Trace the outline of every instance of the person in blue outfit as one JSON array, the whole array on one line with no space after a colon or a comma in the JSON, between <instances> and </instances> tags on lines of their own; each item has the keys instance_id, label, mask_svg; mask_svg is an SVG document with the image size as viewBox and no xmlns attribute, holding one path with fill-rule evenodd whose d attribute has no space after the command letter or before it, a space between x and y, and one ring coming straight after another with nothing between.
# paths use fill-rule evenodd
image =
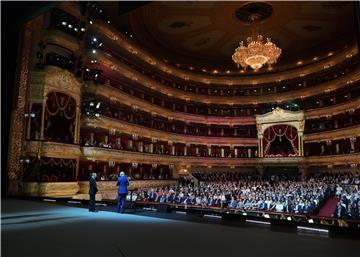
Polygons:
<instances>
[{"instance_id":1,"label":"person in blue outfit","mask_svg":"<svg viewBox=\"0 0 360 257\"><path fill-rule=\"evenodd\" d=\"M128 189L129 181L127 177L123 171L121 171L117 181L118 193L118 206L117 210L118 214L119 212L123 213L125 208L126 198L126 197L128 193Z\"/></svg>"},{"instance_id":2,"label":"person in blue outfit","mask_svg":"<svg viewBox=\"0 0 360 257\"><path fill-rule=\"evenodd\" d=\"M97 175L96 173L92 173L89 183L89 211L91 212L95 212L95 198L96 194L98 191L96 183L96 179Z\"/></svg>"}]
</instances>

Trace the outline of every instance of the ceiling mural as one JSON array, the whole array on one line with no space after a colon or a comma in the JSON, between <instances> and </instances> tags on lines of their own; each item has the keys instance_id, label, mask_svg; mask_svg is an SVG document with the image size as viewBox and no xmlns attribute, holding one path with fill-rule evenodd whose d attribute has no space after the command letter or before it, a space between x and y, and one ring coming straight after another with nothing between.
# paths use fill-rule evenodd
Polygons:
<instances>
[{"instance_id":1,"label":"ceiling mural","mask_svg":"<svg viewBox=\"0 0 360 257\"><path fill-rule=\"evenodd\" d=\"M304 64L316 56L318 61L326 57L329 52L335 52L345 46L354 43L356 39L355 20L352 2L215 2L189 2L152 2L118 18L111 14L116 7L111 8L111 3L105 2L101 3L103 7L115 20L122 21L133 34L135 40L140 46L162 58L168 60L170 64L178 64L181 68L188 69L191 65L199 69L226 69L237 70L236 66L232 63L231 56L241 40L245 40L251 34L253 27L249 22L251 15L258 15L257 30L265 37L269 37L284 51L275 67L290 66L295 66L299 60L304 60ZM120 25L115 22L114 26Z\"/></svg>"}]
</instances>

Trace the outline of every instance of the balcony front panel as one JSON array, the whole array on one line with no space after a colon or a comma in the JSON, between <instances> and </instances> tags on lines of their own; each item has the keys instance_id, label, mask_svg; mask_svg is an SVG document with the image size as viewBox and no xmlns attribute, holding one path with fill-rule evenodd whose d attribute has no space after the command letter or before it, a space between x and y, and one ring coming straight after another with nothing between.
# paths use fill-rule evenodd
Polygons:
<instances>
[{"instance_id":1,"label":"balcony front panel","mask_svg":"<svg viewBox=\"0 0 360 257\"><path fill-rule=\"evenodd\" d=\"M130 106L135 107L147 112L165 117L169 119L180 120L186 122L209 124L236 125L254 125L256 122L254 116L231 117L209 116L192 114L181 112L176 112L156 105L135 97L131 97L127 94L110 86L104 85L98 85L95 91L95 94L103 97L109 99L113 102L116 102ZM93 89L89 88L88 92L93 92Z\"/></svg>"},{"instance_id":2,"label":"balcony front panel","mask_svg":"<svg viewBox=\"0 0 360 257\"><path fill-rule=\"evenodd\" d=\"M67 144L48 141L25 141L25 147L24 152L28 155L33 156L37 156L38 154L45 157L56 158L70 159L79 158L81 155L80 146L76 144Z\"/></svg>"},{"instance_id":3,"label":"balcony front panel","mask_svg":"<svg viewBox=\"0 0 360 257\"><path fill-rule=\"evenodd\" d=\"M338 129L316 133L306 134L304 136L304 141L307 143L325 141L330 141L354 137L358 137L360 134L360 125L355 125L357 126L354 126Z\"/></svg>"},{"instance_id":4,"label":"balcony front panel","mask_svg":"<svg viewBox=\"0 0 360 257\"><path fill-rule=\"evenodd\" d=\"M227 97L225 96L221 97L217 96L199 95L174 89L157 82L132 69L104 52L99 52L97 56L98 61L109 69L117 72L129 80L140 84L146 86L163 94L187 101L191 101L199 103L214 104L218 103L220 101L224 104L233 105L239 102L243 104L256 104L280 102L296 99L309 97L315 95L319 95L328 92L330 92L348 85L350 81L358 81L360 78L360 69L351 72L346 76L306 89L301 89L294 91L262 96L249 96Z\"/></svg>"},{"instance_id":5,"label":"balcony front panel","mask_svg":"<svg viewBox=\"0 0 360 257\"><path fill-rule=\"evenodd\" d=\"M254 81L254 77L250 76L234 77L215 77L182 70L167 64L153 55L142 49L128 39L114 28L100 20L96 20L94 23L94 30L97 33L106 37L109 43L114 44L134 58L140 60L148 65L153 67L166 74L172 76L182 79L185 81L192 81L202 83L226 85L230 83L241 85L252 85ZM333 66L344 61L347 57L358 53L357 45L353 45L328 58L311 65L272 74L258 75L255 80L257 84L267 83L279 80L279 79L286 80L322 71L326 67Z\"/></svg>"},{"instance_id":6,"label":"balcony front panel","mask_svg":"<svg viewBox=\"0 0 360 257\"><path fill-rule=\"evenodd\" d=\"M188 135L182 135L154 129L145 127L139 125L117 120L109 117L102 116L96 119L84 119L81 126L96 128L102 128L110 130L115 130L124 133L133 134L149 138L153 138L164 141L168 141L172 142L189 144L206 145L217 145L228 146L232 145L241 146L257 146L257 138L219 137L196 136Z\"/></svg>"}]
</instances>

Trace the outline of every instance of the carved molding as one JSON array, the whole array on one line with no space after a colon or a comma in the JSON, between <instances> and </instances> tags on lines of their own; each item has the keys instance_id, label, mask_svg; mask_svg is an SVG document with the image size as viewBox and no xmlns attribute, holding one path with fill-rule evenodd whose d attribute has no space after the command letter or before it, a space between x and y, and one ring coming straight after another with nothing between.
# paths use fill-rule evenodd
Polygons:
<instances>
[{"instance_id":1,"label":"carved molding","mask_svg":"<svg viewBox=\"0 0 360 257\"><path fill-rule=\"evenodd\" d=\"M16 104L15 108L12 110L11 115L8 151L8 160L7 175L9 179L8 195L14 195L18 194L18 190L17 183L18 175L21 171L20 158L22 153L24 133L25 133L24 126L24 118L23 114L26 106L27 89L29 85L30 67L30 62L29 58L31 54L31 45L33 33L32 28L32 23L30 22L25 24L21 40L21 51L19 67L19 79L15 82L18 86L13 90L17 90L17 99L14 99Z\"/></svg>"},{"instance_id":2,"label":"carved molding","mask_svg":"<svg viewBox=\"0 0 360 257\"><path fill-rule=\"evenodd\" d=\"M302 111L296 111L298 112L284 110L278 107L271 112L261 115L256 115L256 119L258 131L258 135L262 135L266 129L272 126L285 124L286 125L290 125L294 127L298 130L298 134L299 132L301 135L304 129L304 112Z\"/></svg>"},{"instance_id":3,"label":"carved molding","mask_svg":"<svg viewBox=\"0 0 360 257\"><path fill-rule=\"evenodd\" d=\"M24 195L35 196L58 197L67 197L75 195L79 190L80 188L78 182L25 182L23 183L24 191Z\"/></svg>"},{"instance_id":4,"label":"carved molding","mask_svg":"<svg viewBox=\"0 0 360 257\"><path fill-rule=\"evenodd\" d=\"M24 151L26 155L31 156L36 156L40 155L41 156L54 158L75 159L79 159L82 153L81 152L80 147L79 145L71 144L66 144L53 142L43 141L25 141L25 149Z\"/></svg>"},{"instance_id":5,"label":"carved molding","mask_svg":"<svg viewBox=\"0 0 360 257\"><path fill-rule=\"evenodd\" d=\"M63 10L66 12L67 12L73 16L79 19L81 19L81 14L79 6L77 3L77 2L68 1L60 3L57 7Z\"/></svg>"},{"instance_id":6,"label":"carved molding","mask_svg":"<svg viewBox=\"0 0 360 257\"><path fill-rule=\"evenodd\" d=\"M343 139L360 136L360 125L355 125L357 126L352 126L350 127L332 130L321 132L308 134L304 135L304 141L307 143L324 141L333 140Z\"/></svg>"},{"instance_id":7,"label":"carved molding","mask_svg":"<svg viewBox=\"0 0 360 257\"><path fill-rule=\"evenodd\" d=\"M187 78L188 80L201 83L207 81L211 84L219 84L223 85L231 82L238 85L252 85L254 78L250 76L246 77L245 76L232 78L227 77L223 78L219 77L214 77L209 75L197 74L193 72L182 70L167 64L155 56L140 48L124 36L109 25L100 20L96 20L94 24L94 29L99 33L107 37L124 50L128 52L128 55L135 59L139 59L144 62L163 72L168 73L168 75L177 77L181 79ZM356 43L350 47L322 61L303 67L296 68L288 71L279 72L275 74L268 74L257 76L256 79L257 84L268 83L278 80L278 79L287 80L298 77L302 74L306 75L309 74L321 71L328 65L332 66L345 60L347 55L354 55L358 53L358 49Z\"/></svg>"},{"instance_id":8,"label":"carved molding","mask_svg":"<svg viewBox=\"0 0 360 257\"><path fill-rule=\"evenodd\" d=\"M257 146L257 138L249 138L227 137L215 137L201 136L185 135L177 134L150 128L107 117L105 116L101 116L96 119L84 119L82 122L82 126L88 127L99 128L103 128L109 130L117 130L115 131L131 134L140 135L143 137L153 138L161 140L166 141L189 144L210 145L215 145L228 146L232 145L237 146Z\"/></svg>"},{"instance_id":9,"label":"carved molding","mask_svg":"<svg viewBox=\"0 0 360 257\"><path fill-rule=\"evenodd\" d=\"M47 94L51 92L61 92L70 96L74 98L77 104L80 105L81 93L81 84L72 73L64 69L53 66L45 66L44 70L37 70L33 72L32 79L32 90L30 94L30 99L34 102L38 102L42 103Z\"/></svg>"},{"instance_id":10,"label":"carved molding","mask_svg":"<svg viewBox=\"0 0 360 257\"><path fill-rule=\"evenodd\" d=\"M43 39L45 43L49 43L58 45L68 49L75 53L79 50L79 44L75 38L61 31L57 30L47 30L45 34Z\"/></svg>"}]
</instances>

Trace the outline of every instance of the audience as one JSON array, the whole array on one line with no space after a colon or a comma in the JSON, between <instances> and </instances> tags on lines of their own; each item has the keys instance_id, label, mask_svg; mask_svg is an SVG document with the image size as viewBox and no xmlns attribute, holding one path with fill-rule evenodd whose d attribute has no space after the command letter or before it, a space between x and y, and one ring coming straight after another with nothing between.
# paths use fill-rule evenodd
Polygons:
<instances>
[{"instance_id":1,"label":"audience","mask_svg":"<svg viewBox=\"0 0 360 257\"><path fill-rule=\"evenodd\" d=\"M193 178L181 178L177 186L138 191L137 200L153 202L194 205L200 205L203 207L215 207L262 211L284 212L298 214L314 214L329 197L336 193L342 196L340 215L347 215L347 217L359 217L359 192L347 188L340 191L337 188L353 181L359 182L358 174L355 179L348 174L326 174L314 176L305 179L299 176L279 175L273 175L263 176L232 172L197 172L192 174ZM199 183L194 183L196 179Z\"/></svg>"}]
</instances>

